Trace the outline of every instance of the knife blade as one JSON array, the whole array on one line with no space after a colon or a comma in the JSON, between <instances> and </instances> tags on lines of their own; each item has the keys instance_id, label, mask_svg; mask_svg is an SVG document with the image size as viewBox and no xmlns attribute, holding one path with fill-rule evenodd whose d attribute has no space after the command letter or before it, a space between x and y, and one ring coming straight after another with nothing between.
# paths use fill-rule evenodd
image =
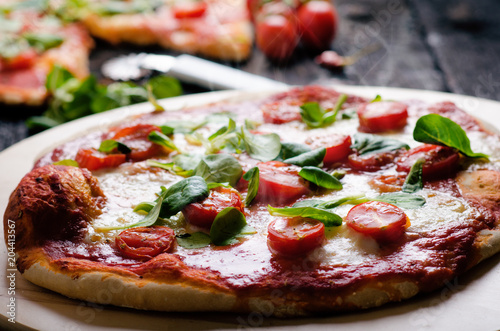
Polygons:
<instances>
[{"instance_id":1,"label":"knife blade","mask_svg":"<svg viewBox=\"0 0 500 331\"><path fill-rule=\"evenodd\" d=\"M191 83L205 87L211 90L236 89L249 90L261 90L283 88L288 86L284 83L280 82L210 61L189 55L183 54L176 57L168 55L164 55L143 53L131 54L114 58L104 63L101 68L101 72L106 76L114 80L127 80L140 78L148 73L148 70L154 70L174 76L183 82Z\"/></svg>"}]
</instances>

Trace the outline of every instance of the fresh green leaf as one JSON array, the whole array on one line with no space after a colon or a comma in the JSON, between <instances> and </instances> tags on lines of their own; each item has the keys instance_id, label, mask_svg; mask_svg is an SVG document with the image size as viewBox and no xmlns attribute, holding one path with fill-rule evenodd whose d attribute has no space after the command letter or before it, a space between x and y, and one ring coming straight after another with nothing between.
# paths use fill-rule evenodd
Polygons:
<instances>
[{"instance_id":1,"label":"fresh green leaf","mask_svg":"<svg viewBox=\"0 0 500 331\"><path fill-rule=\"evenodd\" d=\"M178 151L178 148L170 138L162 133L155 131L151 131L149 135L148 136L148 140L154 143L165 147L172 150Z\"/></svg>"},{"instance_id":2,"label":"fresh green leaf","mask_svg":"<svg viewBox=\"0 0 500 331\"><path fill-rule=\"evenodd\" d=\"M162 126L160 126L162 133L166 135L170 135L174 133L179 133L186 134L191 133L199 128L203 126L208 122L204 121L198 121L198 122L178 120L172 120Z\"/></svg>"},{"instance_id":3,"label":"fresh green leaf","mask_svg":"<svg viewBox=\"0 0 500 331\"><path fill-rule=\"evenodd\" d=\"M186 171L189 171L194 172L197 166L204 157L204 155L198 154L181 154L174 156L173 160L175 165L180 168Z\"/></svg>"},{"instance_id":4,"label":"fresh green leaf","mask_svg":"<svg viewBox=\"0 0 500 331\"><path fill-rule=\"evenodd\" d=\"M315 207L308 206L302 207L292 207L276 208L268 205L268 211L272 216L291 217L299 217L310 218L318 220L325 224L325 226L329 227L334 226L338 226L342 224L342 218L338 215L328 210Z\"/></svg>"},{"instance_id":5,"label":"fresh green leaf","mask_svg":"<svg viewBox=\"0 0 500 331\"><path fill-rule=\"evenodd\" d=\"M132 210L135 212L144 212L148 213L155 207L157 203L155 202L141 202Z\"/></svg>"},{"instance_id":6,"label":"fresh green leaf","mask_svg":"<svg viewBox=\"0 0 500 331\"><path fill-rule=\"evenodd\" d=\"M326 148L319 148L314 150L307 152L291 158L285 159L283 162L290 164L292 164L303 167L306 166L317 166L321 164L323 160L326 153Z\"/></svg>"},{"instance_id":7,"label":"fresh green leaf","mask_svg":"<svg viewBox=\"0 0 500 331\"><path fill-rule=\"evenodd\" d=\"M61 165L68 166L79 167L79 165L77 161L70 159L65 159L53 163L53 165Z\"/></svg>"},{"instance_id":8,"label":"fresh green leaf","mask_svg":"<svg viewBox=\"0 0 500 331\"><path fill-rule=\"evenodd\" d=\"M149 79L148 83L151 87L153 95L157 98L160 99L178 96L182 95L183 91L180 82L176 78L162 75L159 75Z\"/></svg>"},{"instance_id":9,"label":"fresh green leaf","mask_svg":"<svg viewBox=\"0 0 500 331\"><path fill-rule=\"evenodd\" d=\"M273 133L267 134L252 134L246 129L242 127L241 130L241 137L244 143L246 151L253 158L265 162L270 161L276 158L279 154L281 149L281 145L280 138L277 134Z\"/></svg>"},{"instance_id":10,"label":"fresh green leaf","mask_svg":"<svg viewBox=\"0 0 500 331\"><path fill-rule=\"evenodd\" d=\"M418 191L423 188L423 178L422 174L423 170L423 165L425 162L425 158L418 158L412 166L409 173L406 178L406 179L402 188L402 192L407 193L413 193Z\"/></svg>"},{"instance_id":11,"label":"fresh green leaf","mask_svg":"<svg viewBox=\"0 0 500 331\"><path fill-rule=\"evenodd\" d=\"M227 183L219 183L211 182L206 184L209 190L219 187L232 188L232 186Z\"/></svg>"},{"instance_id":12,"label":"fresh green leaf","mask_svg":"<svg viewBox=\"0 0 500 331\"><path fill-rule=\"evenodd\" d=\"M337 114L347 99L347 95L343 94L339 96L339 97L335 106L332 110L325 110L316 102L308 102L304 104L300 107L300 113L304 122L311 128L316 128L324 126L329 125L336 121Z\"/></svg>"},{"instance_id":13,"label":"fresh green leaf","mask_svg":"<svg viewBox=\"0 0 500 331\"><path fill-rule=\"evenodd\" d=\"M42 130L49 129L58 125L62 124L62 122L54 120L54 119L48 117L42 116L33 116L29 118L28 118L25 123L27 127L31 130Z\"/></svg>"},{"instance_id":14,"label":"fresh green leaf","mask_svg":"<svg viewBox=\"0 0 500 331\"><path fill-rule=\"evenodd\" d=\"M236 125L235 121L231 118L229 118L228 126L224 126L218 130L208 138L208 143L206 152L208 154L212 154L216 153L225 148L229 146L234 148L237 151L239 143L236 133Z\"/></svg>"},{"instance_id":15,"label":"fresh green leaf","mask_svg":"<svg viewBox=\"0 0 500 331\"><path fill-rule=\"evenodd\" d=\"M122 143L115 140L109 139L110 140L106 140L102 141L98 150L101 152L106 153L110 153L117 149L120 153L124 154L128 154L132 151L129 147Z\"/></svg>"},{"instance_id":16,"label":"fresh green leaf","mask_svg":"<svg viewBox=\"0 0 500 331\"><path fill-rule=\"evenodd\" d=\"M165 111L164 107L159 104L157 100L157 99L153 93L151 85L147 84L146 87L148 97L148 101L154 106L154 110L159 112L164 111Z\"/></svg>"},{"instance_id":17,"label":"fresh green leaf","mask_svg":"<svg viewBox=\"0 0 500 331\"><path fill-rule=\"evenodd\" d=\"M371 99L370 103L378 102L382 101L382 97L380 95L376 95L376 96L372 101Z\"/></svg>"},{"instance_id":18,"label":"fresh green leaf","mask_svg":"<svg viewBox=\"0 0 500 331\"><path fill-rule=\"evenodd\" d=\"M402 148L409 149L408 145L404 143L394 139L386 138L381 136L369 134L361 133L356 133L354 136L354 144L350 147L357 150L360 155L367 155L377 153L382 153L397 150Z\"/></svg>"},{"instance_id":19,"label":"fresh green leaf","mask_svg":"<svg viewBox=\"0 0 500 331\"><path fill-rule=\"evenodd\" d=\"M232 155L226 154L214 154L203 157L194 170L194 175L202 177L208 182L214 182L219 183L228 182L231 186L235 186L238 180L241 178L243 170L240 164Z\"/></svg>"},{"instance_id":20,"label":"fresh green leaf","mask_svg":"<svg viewBox=\"0 0 500 331\"><path fill-rule=\"evenodd\" d=\"M290 142L285 142L281 144L281 149L279 157L278 155L278 160L282 160L294 157L304 153L309 152L312 150L309 146L302 144Z\"/></svg>"},{"instance_id":21,"label":"fresh green leaf","mask_svg":"<svg viewBox=\"0 0 500 331\"><path fill-rule=\"evenodd\" d=\"M316 199L307 199L295 203L292 207L316 207L319 205L324 203L325 202L324 200ZM325 209L327 209L326 207Z\"/></svg>"},{"instance_id":22,"label":"fresh green leaf","mask_svg":"<svg viewBox=\"0 0 500 331\"><path fill-rule=\"evenodd\" d=\"M390 203L402 208L415 209L422 206L426 203L425 199L421 196L413 194L402 192L396 192L392 193L386 193L379 196L371 200L380 201Z\"/></svg>"},{"instance_id":23,"label":"fresh green leaf","mask_svg":"<svg viewBox=\"0 0 500 331\"><path fill-rule=\"evenodd\" d=\"M249 206L258 193L259 183L259 168L257 167L253 167L247 172L243 175L243 179L244 179L249 182L248 186L247 195L244 201L245 205L245 206Z\"/></svg>"},{"instance_id":24,"label":"fresh green leaf","mask_svg":"<svg viewBox=\"0 0 500 331\"><path fill-rule=\"evenodd\" d=\"M224 246L238 243L237 237L241 235L243 231L248 234L247 222L244 214L238 209L234 207L227 207L218 213L210 229L210 236L212 243L218 246Z\"/></svg>"},{"instance_id":25,"label":"fresh green leaf","mask_svg":"<svg viewBox=\"0 0 500 331\"><path fill-rule=\"evenodd\" d=\"M209 235L205 233L201 232L194 232L196 233L181 235L183 236L177 236L176 238L178 245L184 248L189 249L193 249L202 248L207 246L211 244L211 239Z\"/></svg>"},{"instance_id":26,"label":"fresh green leaf","mask_svg":"<svg viewBox=\"0 0 500 331\"><path fill-rule=\"evenodd\" d=\"M328 189L338 190L342 189L342 185L338 179L326 172L316 167L306 166L299 171L299 175L303 178L321 187Z\"/></svg>"},{"instance_id":27,"label":"fresh green leaf","mask_svg":"<svg viewBox=\"0 0 500 331\"><path fill-rule=\"evenodd\" d=\"M160 216L163 218L168 218L178 213L188 204L205 199L210 194L207 185L204 179L198 176L192 176L184 179L169 187L166 191L162 192L163 201Z\"/></svg>"},{"instance_id":28,"label":"fresh green leaf","mask_svg":"<svg viewBox=\"0 0 500 331\"><path fill-rule=\"evenodd\" d=\"M48 74L45 86L48 91L53 94L54 94L57 89L59 88L69 80L73 78L75 76L66 69L59 65L54 65L50 73Z\"/></svg>"},{"instance_id":29,"label":"fresh green leaf","mask_svg":"<svg viewBox=\"0 0 500 331\"><path fill-rule=\"evenodd\" d=\"M415 140L420 142L451 147L458 150L467 157L476 158L488 158L488 156L482 153L477 153L473 152L470 145L470 141L465 132L457 123L447 118L437 114L429 114L423 116L418 119L413 132L413 136Z\"/></svg>"},{"instance_id":30,"label":"fresh green leaf","mask_svg":"<svg viewBox=\"0 0 500 331\"><path fill-rule=\"evenodd\" d=\"M26 33L22 35L28 42L31 46L35 48L39 52L43 52L49 49L56 47L60 45L64 42L64 38L58 35L49 33Z\"/></svg>"}]
</instances>

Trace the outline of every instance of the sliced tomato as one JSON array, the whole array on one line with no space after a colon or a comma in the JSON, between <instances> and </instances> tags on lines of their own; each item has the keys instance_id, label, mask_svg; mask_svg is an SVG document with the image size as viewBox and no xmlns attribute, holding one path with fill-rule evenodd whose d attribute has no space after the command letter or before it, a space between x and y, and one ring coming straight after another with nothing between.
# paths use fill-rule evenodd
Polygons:
<instances>
[{"instance_id":1,"label":"sliced tomato","mask_svg":"<svg viewBox=\"0 0 500 331\"><path fill-rule=\"evenodd\" d=\"M23 52L12 58L6 59L0 59L0 69L9 70L13 70L11 71L26 69L32 67L35 63L38 57L38 55L34 49L31 48Z\"/></svg>"},{"instance_id":2,"label":"sliced tomato","mask_svg":"<svg viewBox=\"0 0 500 331\"><path fill-rule=\"evenodd\" d=\"M358 232L371 237L380 243L387 243L396 242L402 239L406 229L409 225L409 220L406 214L397 206L383 202L377 201L370 201L358 205L352 208L348 213L345 219L346 224L351 228Z\"/></svg>"},{"instance_id":3,"label":"sliced tomato","mask_svg":"<svg viewBox=\"0 0 500 331\"><path fill-rule=\"evenodd\" d=\"M271 161L257 164L259 171L259 186L256 198L260 201L275 205L279 205L287 203L296 199L308 193L309 189L305 180L304 180L298 175L300 168L296 166L277 161Z\"/></svg>"},{"instance_id":4,"label":"sliced tomato","mask_svg":"<svg viewBox=\"0 0 500 331\"><path fill-rule=\"evenodd\" d=\"M409 150L397 161L397 170L400 171L409 172L416 160L423 157L425 161L423 165L422 174L425 179L431 179L447 177L455 173L457 169L459 161L459 155L456 150L448 147L428 144L425 144Z\"/></svg>"},{"instance_id":5,"label":"sliced tomato","mask_svg":"<svg viewBox=\"0 0 500 331\"><path fill-rule=\"evenodd\" d=\"M391 101L382 101L378 102L367 103L360 106L357 111L359 122L359 131L375 133L380 132L384 132L396 130L400 130L406 126L408 117L407 106L403 103Z\"/></svg>"},{"instance_id":6,"label":"sliced tomato","mask_svg":"<svg viewBox=\"0 0 500 331\"><path fill-rule=\"evenodd\" d=\"M297 120L297 121L301 120L300 109L300 105L303 103L295 102L284 102L279 101L266 104L262 107L264 122L268 123L277 124L282 124Z\"/></svg>"},{"instance_id":7,"label":"sliced tomato","mask_svg":"<svg viewBox=\"0 0 500 331\"><path fill-rule=\"evenodd\" d=\"M172 248L175 238L175 233L171 228L163 226L153 226L149 227L137 227L128 229L121 232L115 239L116 245L121 253L126 257L134 259L146 260L155 257L161 253L166 252Z\"/></svg>"},{"instance_id":8,"label":"sliced tomato","mask_svg":"<svg viewBox=\"0 0 500 331\"><path fill-rule=\"evenodd\" d=\"M369 181L369 185L373 188L383 193L400 191L405 181L406 177L405 175L380 175L375 177Z\"/></svg>"},{"instance_id":9,"label":"sliced tomato","mask_svg":"<svg viewBox=\"0 0 500 331\"><path fill-rule=\"evenodd\" d=\"M338 22L338 17L335 7L328 1L321 1L313 0L305 3L299 8L297 12L299 31L301 40L305 45L311 49L320 50L328 49L336 34Z\"/></svg>"},{"instance_id":10,"label":"sliced tomato","mask_svg":"<svg viewBox=\"0 0 500 331\"><path fill-rule=\"evenodd\" d=\"M242 212L244 212L244 206L241 200L240 194L235 190L231 188L222 187L218 187L210 190L210 195L205 200L187 205L182 211L183 214L187 222L191 224L206 228L210 228L214 220L219 212L228 207L233 207L237 208Z\"/></svg>"},{"instance_id":11,"label":"sliced tomato","mask_svg":"<svg viewBox=\"0 0 500 331\"><path fill-rule=\"evenodd\" d=\"M394 161L401 151L393 151L381 153L377 153L365 155L354 154L348 155L348 163L350 167L357 170L370 172L377 171L390 165L394 163Z\"/></svg>"},{"instance_id":12,"label":"sliced tomato","mask_svg":"<svg viewBox=\"0 0 500 331\"><path fill-rule=\"evenodd\" d=\"M347 135L332 134L330 135L317 136L309 138L306 142L307 144L311 145L314 149L322 147L326 147L326 153L323 162L327 166L345 159L351 152L350 146L352 145L351 137Z\"/></svg>"},{"instance_id":13,"label":"sliced tomato","mask_svg":"<svg viewBox=\"0 0 500 331\"><path fill-rule=\"evenodd\" d=\"M178 2L172 7L172 11L175 18L179 19L192 18L198 18L204 16L207 9L207 5L205 1L186 1L182 2Z\"/></svg>"},{"instance_id":14,"label":"sliced tomato","mask_svg":"<svg viewBox=\"0 0 500 331\"><path fill-rule=\"evenodd\" d=\"M284 60L289 58L293 53L298 43L298 35L295 21L282 15L275 15L273 14L258 20L256 26L256 43L259 49L269 58L275 60Z\"/></svg>"},{"instance_id":15,"label":"sliced tomato","mask_svg":"<svg viewBox=\"0 0 500 331\"><path fill-rule=\"evenodd\" d=\"M163 147L148 140L149 134L153 131L161 132L160 128L154 125L148 124L138 124L136 125L122 128L113 132L109 139L112 139L121 142L131 149L131 153L127 154L127 158L133 161L140 161L157 156L163 153L164 149Z\"/></svg>"},{"instance_id":16,"label":"sliced tomato","mask_svg":"<svg viewBox=\"0 0 500 331\"><path fill-rule=\"evenodd\" d=\"M95 149L79 149L75 158L81 168L86 168L92 171L101 169L106 168L113 168L118 166L126 161L126 154L107 154L100 152Z\"/></svg>"},{"instance_id":17,"label":"sliced tomato","mask_svg":"<svg viewBox=\"0 0 500 331\"><path fill-rule=\"evenodd\" d=\"M296 218L278 218L272 221L268 226L268 236L267 243L271 253L289 257L302 256L309 253L322 245L325 237L325 229L324 224L319 221L311 219L298 217Z\"/></svg>"}]
</instances>

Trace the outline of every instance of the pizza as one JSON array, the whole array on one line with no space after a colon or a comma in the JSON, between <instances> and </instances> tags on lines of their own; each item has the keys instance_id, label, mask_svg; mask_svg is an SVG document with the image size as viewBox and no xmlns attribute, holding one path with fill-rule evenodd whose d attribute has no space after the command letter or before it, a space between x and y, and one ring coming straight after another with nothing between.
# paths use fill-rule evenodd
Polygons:
<instances>
[{"instance_id":1,"label":"pizza","mask_svg":"<svg viewBox=\"0 0 500 331\"><path fill-rule=\"evenodd\" d=\"M247 59L250 54L253 40L252 30L244 0L166 1L69 1L35 1L34 3L15 0L0 4L0 102L10 104L40 105L47 99L47 91L45 85L47 76L55 64L67 69L77 78L82 79L89 75L89 54L94 44L90 35L107 41L112 44L123 43L130 43L141 46L150 45L158 45L171 50L199 55L220 60L239 61Z\"/></svg>"},{"instance_id":2,"label":"pizza","mask_svg":"<svg viewBox=\"0 0 500 331\"><path fill-rule=\"evenodd\" d=\"M500 136L484 127L481 123L451 102L403 101L389 95L371 100L320 86L306 86L268 95L248 93L227 101L170 111L155 111L131 117L102 130L85 133L43 155L12 193L4 215L4 229L7 242L10 230L15 232L16 261L19 272L30 282L75 299L147 310L255 312L282 317L337 313L376 307L437 289L499 251Z\"/></svg>"}]
</instances>

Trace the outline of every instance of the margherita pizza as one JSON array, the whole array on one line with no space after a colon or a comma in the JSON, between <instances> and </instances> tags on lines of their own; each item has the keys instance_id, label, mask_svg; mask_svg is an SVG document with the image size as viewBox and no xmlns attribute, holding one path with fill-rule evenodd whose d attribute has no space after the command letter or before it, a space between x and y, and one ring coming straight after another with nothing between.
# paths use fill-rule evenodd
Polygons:
<instances>
[{"instance_id":1,"label":"margherita pizza","mask_svg":"<svg viewBox=\"0 0 500 331\"><path fill-rule=\"evenodd\" d=\"M329 88L312 86L294 89L257 100L231 101L176 111L158 111L131 118L104 131L90 133L62 145L41 158L13 192L4 216L4 230L15 229L18 270L31 282L73 298L140 309L167 311L219 311L242 312L261 311L281 317L363 309L409 298L436 289L500 250L500 162L500 136L485 129L479 122L450 102L431 104L414 101L392 101L393 96L371 100L336 92ZM104 299L96 289L111 289Z\"/></svg>"}]
</instances>

